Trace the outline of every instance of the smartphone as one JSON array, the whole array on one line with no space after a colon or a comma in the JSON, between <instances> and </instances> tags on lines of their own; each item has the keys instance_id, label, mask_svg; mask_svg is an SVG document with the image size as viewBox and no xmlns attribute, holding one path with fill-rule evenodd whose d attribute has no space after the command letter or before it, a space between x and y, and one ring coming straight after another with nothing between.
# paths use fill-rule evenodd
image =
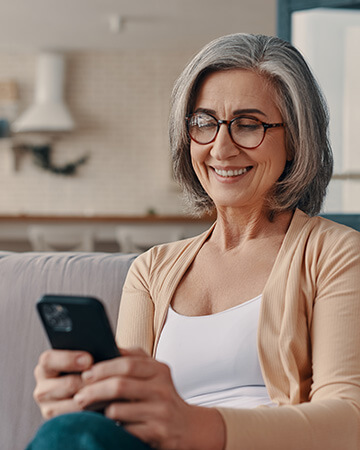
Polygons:
<instances>
[{"instance_id":1,"label":"smartphone","mask_svg":"<svg viewBox=\"0 0 360 450\"><path fill-rule=\"evenodd\" d=\"M89 352L93 357L95 363L101 361L120 356L109 321L108 320L105 309L101 301L93 297L56 295L44 295L37 303L37 309L51 345L54 349L77 350L81 350Z\"/></svg>"}]
</instances>

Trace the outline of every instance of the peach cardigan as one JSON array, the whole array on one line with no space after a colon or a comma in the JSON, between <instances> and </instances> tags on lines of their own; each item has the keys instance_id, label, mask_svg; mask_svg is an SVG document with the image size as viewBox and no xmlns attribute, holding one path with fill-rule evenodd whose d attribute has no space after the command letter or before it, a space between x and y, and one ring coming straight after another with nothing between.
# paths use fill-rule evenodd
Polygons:
<instances>
[{"instance_id":1,"label":"peach cardigan","mask_svg":"<svg viewBox=\"0 0 360 450\"><path fill-rule=\"evenodd\" d=\"M219 408L225 422L227 431L226 449L281 450L360 450L360 233L319 217L311 218L298 209L294 215L264 290L259 322L258 349L263 376L271 399L280 406L274 408L260 407L251 410ZM125 347L140 346L150 353L154 354L172 296L180 280L211 232L213 228L197 237L156 247L138 257L130 270L124 287L119 316L117 337L119 345Z\"/></svg>"}]
</instances>

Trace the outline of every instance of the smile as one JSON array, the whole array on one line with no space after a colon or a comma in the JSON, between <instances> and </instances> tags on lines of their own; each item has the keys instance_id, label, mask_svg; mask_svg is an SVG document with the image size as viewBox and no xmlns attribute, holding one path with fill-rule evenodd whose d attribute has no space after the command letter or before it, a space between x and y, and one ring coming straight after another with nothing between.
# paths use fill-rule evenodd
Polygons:
<instances>
[{"instance_id":1,"label":"smile","mask_svg":"<svg viewBox=\"0 0 360 450\"><path fill-rule=\"evenodd\" d=\"M252 168L250 167L246 167L248 168L244 168L236 170L222 170L214 168L215 173L223 177L233 177L245 174L247 172Z\"/></svg>"}]
</instances>

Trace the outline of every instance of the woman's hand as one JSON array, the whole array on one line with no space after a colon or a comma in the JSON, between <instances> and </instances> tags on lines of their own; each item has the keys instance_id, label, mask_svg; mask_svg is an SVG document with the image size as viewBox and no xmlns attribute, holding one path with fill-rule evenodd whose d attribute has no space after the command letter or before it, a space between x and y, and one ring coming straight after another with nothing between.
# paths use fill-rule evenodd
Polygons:
<instances>
[{"instance_id":1,"label":"woman's hand","mask_svg":"<svg viewBox=\"0 0 360 450\"><path fill-rule=\"evenodd\" d=\"M82 375L85 386L75 395L74 399L78 406L84 409L93 403L107 401L111 402L104 411L106 416L122 423L125 429L145 442L159 449L198 448L221 450L224 446L225 438L225 427L219 412L212 408L202 408L188 405L177 393L172 381L170 371L168 367L152 358L141 350L121 350L122 357L96 364L89 371L85 371Z\"/></svg>"},{"instance_id":2,"label":"woman's hand","mask_svg":"<svg viewBox=\"0 0 360 450\"><path fill-rule=\"evenodd\" d=\"M77 402L74 401L73 397L84 385L81 375L82 371L90 369L93 362L91 355L87 353L78 351L48 350L41 355L37 366L34 371L36 382L36 386L33 396L40 408L42 415L45 419L49 419L60 414L78 411L82 409ZM63 373L69 373L64 375L59 375Z\"/></svg>"}]
</instances>

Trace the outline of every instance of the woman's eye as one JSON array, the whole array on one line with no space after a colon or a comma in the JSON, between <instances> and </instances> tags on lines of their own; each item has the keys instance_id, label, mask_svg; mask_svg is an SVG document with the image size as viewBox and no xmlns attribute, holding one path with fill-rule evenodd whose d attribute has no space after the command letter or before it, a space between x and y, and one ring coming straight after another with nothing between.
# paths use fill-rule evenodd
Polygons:
<instances>
[{"instance_id":1,"label":"woman's eye","mask_svg":"<svg viewBox=\"0 0 360 450\"><path fill-rule=\"evenodd\" d=\"M193 117L190 123L191 126L194 126L200 128L212 128L217 127L217 123L211 118L206 117L202 116L196 116L198 117Z\"/></svg>"},{"instance_id":2,"label":"woman's eye","mask_svg":"<svg viewBox=\"0 0 360 450\"><path fill-rule=\"evenodd\" d=\"M214 122L209 121L205 121L203 122L199 122L198 125L199 128L216 128L217 126L218 125Z\"/></svg>"},{"instance_id":3,"label":"woman's eye","mask_svg":"<svg viewBox=\"0 0 360 450\"><path fill-rule=\"evenodd\" d=\"M238 130L247 131L253 131L258 129L262 126L260 122L254 119L246 118L239 118L233 122L233 127Z\"/></svg>"}]
</instances>

